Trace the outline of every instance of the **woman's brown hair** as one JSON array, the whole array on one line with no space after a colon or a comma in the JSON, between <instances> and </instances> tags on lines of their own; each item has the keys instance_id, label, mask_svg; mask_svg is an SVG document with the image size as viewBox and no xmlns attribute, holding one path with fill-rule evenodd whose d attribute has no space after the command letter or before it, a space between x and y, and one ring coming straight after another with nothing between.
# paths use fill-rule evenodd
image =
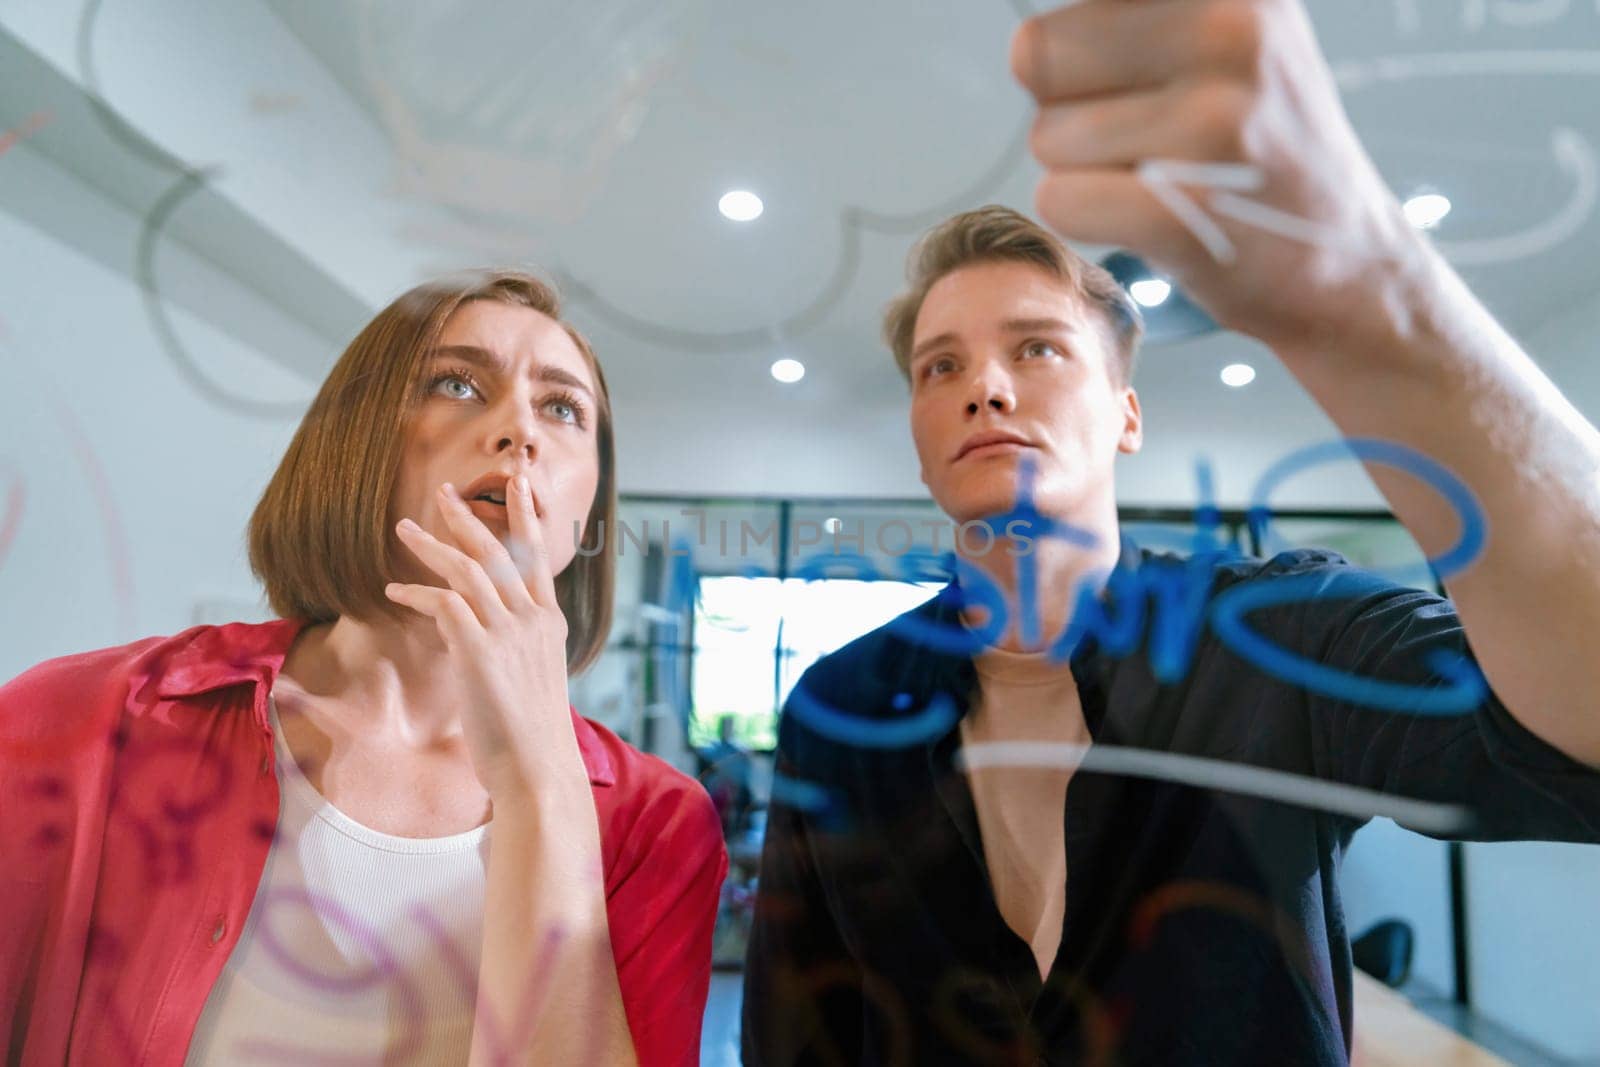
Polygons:
<instances>
[{"instance_id":1,"label":"woman's brown hair","mask_svg":"<svg viewBox=\"0 0 1600 1067\"><path fill-rule=\"evenodd\" d=\"M531 308L560 321L560 301L552 286L531 275L510 270L464 272L416 286L379 313L346 348L315 397L249 522L248 541L251 570L264 584L270 607L282 617L321 623L345 615L361 619L407 612L382 593L394 575L388 514L409 418L422 399L421 374L448 318L459 306L478 299ZM568 623L567 664L573 675L591 663L603 648L611 620L615 574L613 553L578 554L555 581L558 601ZM562 322L594 376L598 406L596 422L599 480L579 544L598 543L617 522L613 427L607 385L592 348L575 328Z\"/></svg>"}]
</instances>

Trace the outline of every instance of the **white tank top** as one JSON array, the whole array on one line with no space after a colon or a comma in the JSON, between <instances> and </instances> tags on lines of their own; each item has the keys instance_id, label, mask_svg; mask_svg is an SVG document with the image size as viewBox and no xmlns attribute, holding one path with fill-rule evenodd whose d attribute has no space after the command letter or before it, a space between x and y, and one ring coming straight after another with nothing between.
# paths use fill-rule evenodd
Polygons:
<instances>
[{"instance_id":1,"label":"white tank top","mask_svg":"<svg viewBox=\"0 0 1600 1067\"><path fill-rule=\"evenodd\" d=\"M275 704L268 699L281 801L277 831L242 934L209 996L190 1043L185 1065L324 1062L464 1065L468 1058L480 947L488 847L487 825L447 837L422 839L391 836L360 825L329 804L299 771L283 739Z\"/></svg>"}]
</instances>

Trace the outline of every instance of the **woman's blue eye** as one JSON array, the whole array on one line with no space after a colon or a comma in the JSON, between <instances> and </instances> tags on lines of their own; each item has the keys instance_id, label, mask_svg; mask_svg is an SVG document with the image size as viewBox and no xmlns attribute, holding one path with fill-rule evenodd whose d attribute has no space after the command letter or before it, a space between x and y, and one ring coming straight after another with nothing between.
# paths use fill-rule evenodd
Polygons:
<instances>
[{"instance_id":1,"label":"woman's blue eye","mask_svg":"<svg viewBox=\"0 0 1600 1067\"><path fill-rule=\"evenodd\" d=\"M582 404L575 396L561 395L550 398L546 403L546 410L550 412L560 421L582 427L585 423L585 410Z\"/></svg>"},{"instance_id":2,"label":"woman's blue eye","mask_svg":"<svg viewBox=\"0 0 1600 1067\"><path fill-rule=\"evenodd\" d=\"M477 394L476 386L469 380L458 374L449 374L437 378L433 384L433 389L437 391L441 387L446 387L446 394L454 399L467 399ZM447 388L451 383L462 388L464 392L453 391Z\"/></svg>"}]
</instances>

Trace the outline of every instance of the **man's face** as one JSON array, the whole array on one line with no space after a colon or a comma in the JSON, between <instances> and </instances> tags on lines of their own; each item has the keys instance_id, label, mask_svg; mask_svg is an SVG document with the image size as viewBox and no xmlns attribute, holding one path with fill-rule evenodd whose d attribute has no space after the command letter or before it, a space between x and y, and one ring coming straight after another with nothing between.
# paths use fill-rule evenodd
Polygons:
<instances>
[{"instance_id":1,"label":"man's face","mask_svg":"<svg viewBox=\"0 0 1600 1067\"><path fill-rule=\"evenodd\" d=\"M473 301L458 308L445 323L436 350L425 360L422 377L424 399L411 420L391 506L390 523L407 516L445 543L456 543L445 522L436 490L450 481L492 533L504 543L510 534L506 506L472 499L474 483L505 495L505 477L521 473L530 482L552 573L559 573L575 557L574 521L581 530L598 486L595 383L582 354L560 323L533 309L490 301ZM394 558L414 576L406 580L438 585L444 581L423 569L403 546Z\"/></svg>"},{"instance_id":2,"label":"man's face","mask_svg":"<svg viewBox=\"0 0 1600 1067\"><path fill-rule=\"evenodd\" d=\"M1040 268L1018 262L989 262L963 267L943 277L929 289L916 320L911 365L911 425L923 481L942 510L958 523L1006 513L1016 502L1019 469L1026 456L1034 466L1034 503L1042 513L1070 518L1113 502L1113 467L1117 453L1136 453L1142 441L1138 401L1133 389L1114 384L1105 333L1097 316L1083 309L1080 298Z\"/></svg>"}]
</instances>

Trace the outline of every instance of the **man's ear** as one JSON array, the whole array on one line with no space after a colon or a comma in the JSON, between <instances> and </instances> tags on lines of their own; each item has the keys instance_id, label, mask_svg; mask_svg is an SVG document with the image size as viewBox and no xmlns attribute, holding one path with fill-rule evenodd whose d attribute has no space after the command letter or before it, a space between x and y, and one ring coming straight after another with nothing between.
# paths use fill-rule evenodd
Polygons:
<instances>
[{"instance_id":1,"label":"man's ear","mask_svg":"<svg viewBox=\"0 0 1600 1067\"><path fill-rule=\"evenodd\" d=\"M1120 396L1123 418L1123 429L1118 442L1118 450L1125 454L1134 454L1140 451L1143 439L1142 424L1142 415L1136 391L1130 386L1123 389Z\"/></svg>"}]
</instances>

